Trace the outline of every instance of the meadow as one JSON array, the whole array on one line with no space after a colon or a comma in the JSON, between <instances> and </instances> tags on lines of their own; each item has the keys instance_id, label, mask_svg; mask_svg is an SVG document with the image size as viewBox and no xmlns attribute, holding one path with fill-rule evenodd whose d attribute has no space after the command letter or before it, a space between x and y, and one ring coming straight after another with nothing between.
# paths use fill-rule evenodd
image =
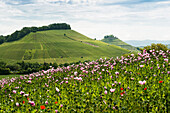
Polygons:
<instances>
[{"instance_id":1,"label":"meadow","mask_svg":"<svg viewBox=\"0 0 170 113\"><path fill-rule=\"evenodd\" d=\"M164 51L161 50L159 51L152 50L148 51L144 50L143 52L136 55L132 54L126 57L122 56L121 57L106 59L108 58L103 59L101 58L97 60L89 62L81 63L77 65L72 65L65 67L59 67L55 70L52 66L50 70L43 70L39 72L26 75L9 79L4 79L0 80L0 96L1 94L0 103L0 112L19 112L17 113L26 112L50 112L54 113L65 112L88 112L92 113L97 112L120 112L129 113L131 112L136 113L153 112L168 113L170 100L169 96L170 92L170 87L169 83L170 79L170 50Z\"/></svg>"},{"instance_id":2,"label":"meadow","mask_svg":"<svg viewBox=\"0 0 170 113\"><path fill-rule=\"evenodd\" d=\"M12 74L10 75L0 75L0 80L4 78L7 78L8 79L21 76L22 75L16 74Z\"/></svg>"}]
</instances>

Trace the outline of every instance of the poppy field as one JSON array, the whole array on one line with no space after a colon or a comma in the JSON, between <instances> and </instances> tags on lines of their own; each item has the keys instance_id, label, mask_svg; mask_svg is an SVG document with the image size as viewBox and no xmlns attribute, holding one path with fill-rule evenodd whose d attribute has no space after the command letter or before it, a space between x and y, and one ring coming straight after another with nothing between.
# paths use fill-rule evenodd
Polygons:
<instances>
[{"instance_id":1,"label":"poppy field","mask_svg":"<svg viewBox=\"0 0 170 113\"><path fill-rule=\"evenodd\" d=\"M129 112L140 113L149 112L156 113L154 112L167 113L170 108L170 84L170 51L158 51L152 50L148 51L144 50L143 52L136 55L132 54L126 57L124 56L108 59L103 59L101 58L95 61L81 63L77 65L73 65L65 67L59 67L55 70L52 66L50 70L45 70L27 75L22 76L9 79L4 79L0 80L0 112L4 113L9 112L17 112L19 113L24 112L29 113L40 112L44 112L57 113L62 112L66 113L75 112L81 113L82 112L92 113L105 112Z\"/></svg>"}]
</instances>

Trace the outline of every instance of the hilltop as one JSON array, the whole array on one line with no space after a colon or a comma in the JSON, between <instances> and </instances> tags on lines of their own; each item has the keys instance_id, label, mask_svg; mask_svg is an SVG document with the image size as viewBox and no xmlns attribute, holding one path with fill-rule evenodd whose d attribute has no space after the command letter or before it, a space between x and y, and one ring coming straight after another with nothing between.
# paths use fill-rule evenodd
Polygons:
<instances>
[{"instance_id":1,"label":"hilltop","mask_svg":"<svg viewBox=\"0 0 170 113\"><path fill-rule=\"evenodd\" d=\"M133 46L126 43L121 40L115 36L113 35L108 35L103 37L105 38L100 41L102 41L106 43L118 46L122 48L123 48L134 51L135 50L136 51L137 50L135 46L134 48Z\"/></svg>"},{"instance_id":2,"label":"hilltop","mask_svg":"<svg viewBox=\"0 0 170 113\"><path fill-rule=\"evenodd\" d=\"M4 61L11 61L15 62L20 61L37 62L41 63L46 62L52 62L63 63L68 62L68 63L76 61L93 60L102 57L114 57L119 56L125 53L127 53L130 51L126 50L114 45L109 45L103 42L91 39L73 30L69 29L65 30L49 30L41 31L31 32L22 38L16 41L8 42L6 42L0 45L0 59Z\"/></svg>"}]
</instances>

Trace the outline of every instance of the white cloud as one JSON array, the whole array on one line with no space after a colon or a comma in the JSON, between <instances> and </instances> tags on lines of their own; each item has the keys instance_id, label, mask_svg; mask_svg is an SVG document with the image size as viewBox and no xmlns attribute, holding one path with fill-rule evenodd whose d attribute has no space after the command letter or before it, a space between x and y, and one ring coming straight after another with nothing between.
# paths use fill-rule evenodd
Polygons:
<instances>
[{"instance_id":1,"label":"white cloud","mask_svg":"<svg viewBox=\"0 0 170 113\"><path fill-rule=\"evenodd\" d=\"M112 3L124 2L129 0L69 0L35 0L32 4L10 5L4 2L0 1L0 21L1 21L0 25L3 26L3 29L0 29L0 34L8 34L13 32L16 30L26 26L38 26L47 25L52 23L65 22L71 24L72 28L92 38L96 38L101 39L104 35L113 34L119 37L123 40L132 39L158 39L160 38L166 40L169 35L170 38L170 32L169 34L170 26L170 5L165 4L161 2L161 4L158 2L153 2L138 4L129 5L115 4ZM113 4L111 5L103 5L105 4Z\"/></svg>"},{"instance_id":2,"label":"white cloud","mask_svg":"<svg viewBox=\"0 0 170 113\"><path fill-rule=\"evenodd\" d=\"M170 1L162 1L155 3L158 4L167 4L165 5L170 4Z\"/></svg>"}]
</instances>

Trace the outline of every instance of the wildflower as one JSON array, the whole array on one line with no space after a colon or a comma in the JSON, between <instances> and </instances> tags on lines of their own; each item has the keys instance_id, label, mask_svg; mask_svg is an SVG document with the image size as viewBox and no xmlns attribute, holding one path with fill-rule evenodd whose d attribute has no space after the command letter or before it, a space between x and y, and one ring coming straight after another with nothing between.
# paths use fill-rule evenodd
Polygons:
<instances>
[{"instance_id":1,"label":"wildflower","mask_svg":"<svg viewBox=\"0 0 170 113\"><path fill-rule=\"evenodd\" d=\"M74 72L74 75L77 76L78 72Z\"/></svg>"},{"instance_id":2,"label":"wildflower","mask_svg":"<svg viewBox=\"0 0 170 113\"><path fill-rule=\"evenodd\" d=\"M55 104L59 103L57 102L56 100Z\"/></svg>"},{"instance_id":3,"label":"wildflower","mask_svg":"<svg viewBox=\"0 0 170 113\"><path fill-rule=\"evenodd\" d=\"M115 81L113 82L116 84L119 82Z\"/></svg>"},{"instance_id":4,"label":"wildflower","mask_svg":"<svg viewBox=\"0 0 170 113\"><path fill-rule=\"evenodd\" d=\"M28 98L29 94L25 94L22 96L27 96Z\"/></svg>"},{"instance_id":5,"label":"wildflower","mask_svg":"<svg viewBox=\"0 0 170 113\"><path fill-rule=\"evenodd\" d=\"M29 83L31 83L30 79L28 82Z\"/></svg>"},{"instance_id":6,"label":"wildflower","mask_svg":"<svg viewBox=\"0 0 170 113\"><path fill-rule=\"evenodd\" d=\"M25 93L23 92L22 90L20 93L21 95Z\"/></svg>"},{"instance_id":7,"label":"wildflower","mask_svg":"<svg viewBox=\"0 0 170 113\"><path fill-rule=\"evenodd\" d=\"M60 107L63 107L63 104L61 104Z\"/></svg>"},{"instance_id":8,"label":"wildflower","mask_svg":"<svg viewBox=\"0 0 170 113\"><path fill-rule=\"evenodd\" d=\"M56 91L59 92L59 90L56 86Z\"/></svg>"},{"instance_id":9,"label":"wildflower","mask_svg":"<svg viewBox=\"0 0 170 113\"><path fill-rule=\"evenodd\" d=\"M104 100L103 101L106 105L106 101Z\"/></svg>"},{"instance_id":10,"label":"wildflower","mask_svg":"<svg viewBox=\"0 0 170 113\"><path fill-rule=\"evenodd\" d=\"M23 105L25 102L26 101L23 101Z\"/></svg>"},{"instance_id":11,"label":"wildflower","mask_svg":"<svg viewBox=\"0 0 170 113\"><path fill-rule=\"evenodd\" d=\"M64 82L67 83L68 83L68 81Z\"/></svg>"},{"instance_id":12,"label":"wildflower","mask_svg":"<svg viewBox=\"0 0 170 113\"><path fill-rule=\"evenodd\" d=\"M19 106L19 103L17 101L16 106L20 107Z\"/></svg>"},{"instance_id":13,"label":"wildflower","mask_svg":"<svg viewBox=\"0 0 170 113\"><path fill-rule=\"evenodd\" d=\"M147 90L147 88L144 88L144 90Z\"/></svg>"},{"instance_id":14,"label":"wildflower","mask_svg":"<svg viewBox=\"0 0 170 113\"><path fill-rule=\"evenodd\" d=\"M43 105L39 107L42 109L45 109L45 106Z\"/></svg>"},{"instance_id":15,"label":"wildflower","mask_svg":"<svg viewBox=\"0 0 170 113\"><path fill-rule=\"evenodd\" d=\"M48 104L48 101L46 101L45 104Z\"/></svg>"},{"instance_id":16,"label":"wildflower","mask_svg":"<svg viewBox=\"0 0 170 113\"><path fill-rule=\"evenodd\" d=\"M119 72L115 72L116 75L119 75Z\"/></svg>"},{"instance_id":17,"label":"wildflower","mask_svg":"<svg viewBox=\"0 0 170 113\"><path fill-rule=\"evenodd\" d=\"M143 81L139 81L140 84L143 85L147 82L145 80Z\"/></svg>"},{"instance_id":18,"label":"wildflower","mask_svg":"<svg viewBox=\"0 0 170 113\"><path fill-rule=\"evenodd\" d=\"M13 93L16 94L16 90L13 90Z\"/></svg>"},{"instance_id":19,"label":"wildflower","mask_svg":"<svg viewBox=\"0 0 170 113\"><path fill-rule=\"evenodd\" d=\"M164 59L164 61L168 63L168 59Z\"/></svg>"},{"instance_id":20,"label":"wildflower","mask_svg":"<svg viewBox=\"0 0 170 113\"><path fill-rule=\"evenodd\" d=\"M134 57L134 54L131 54L132 57Z\"/></svg>"},{"instance_id":21,"label":"wildflower","mask_svg":"<svg viewBox=\"0 0 170 113\"><path fill-rule=\"evenodd\" d=\"M107 94L107 93L106 89L104 93Z\"/></svg>"},{"instance_id":22,"label":"wildflower","mask_svg":"<svg viewBox=\"0 0 170 113\"><path fill-rule=\"evenodd\" d=\"M29 103L33 106L35 106L35 105L34 101L32 101Z\"/></svg>"},{"instance_id":23,"label":"wildflower","mask_svg":"<svg viewBox=\"0 0 170 113\"><path fill-rule=\"evenodd\" d=\"M140 65L141 68L145 66L144 65Z\"/></svg>"},{"instance_id":24,"label":"wildflower","mask_svg":"<svg viewBox=\"0 0 170 113\"><path fill-rule=\"evenodd\" d=\"M121 93L121 96L123 96L123 93Z\"/></svg>"},{"instance_id":25,"label":"wildflower","mask_svg":"<svg viewBox=\"0 0 170 113\"><path fill-rule=\"evenodd\" d=\"M159 81L159 83L162 83L164 81Z\"/></svg>"},{"instance_id":26,"label":"wildflower","mask_svg":"<svg viewBox=\"0 0 170 113\"><path fill-rule=\"evenodd\" d=\"M123 88L119 88L122 90L123 90Z\"/></svg>"},{"instance_id":27,"label":"wildflower","mask_svg":"<svg viewBox=\"0 0 170 113\"><path fill-rule=\"evenodd\" d=\"M114 89L110 89L110 92L114 92L116 90Z\"/></svg>"},{"instance_id":28,"label":"wildflower","mask_svg":"<svg viewBox=\"0 0 170 113\"><path fill-rule=\"evenodd\" d=\"M55 110L56 113L58 113L58 110Z\"/></svg>"}]
</instances>

